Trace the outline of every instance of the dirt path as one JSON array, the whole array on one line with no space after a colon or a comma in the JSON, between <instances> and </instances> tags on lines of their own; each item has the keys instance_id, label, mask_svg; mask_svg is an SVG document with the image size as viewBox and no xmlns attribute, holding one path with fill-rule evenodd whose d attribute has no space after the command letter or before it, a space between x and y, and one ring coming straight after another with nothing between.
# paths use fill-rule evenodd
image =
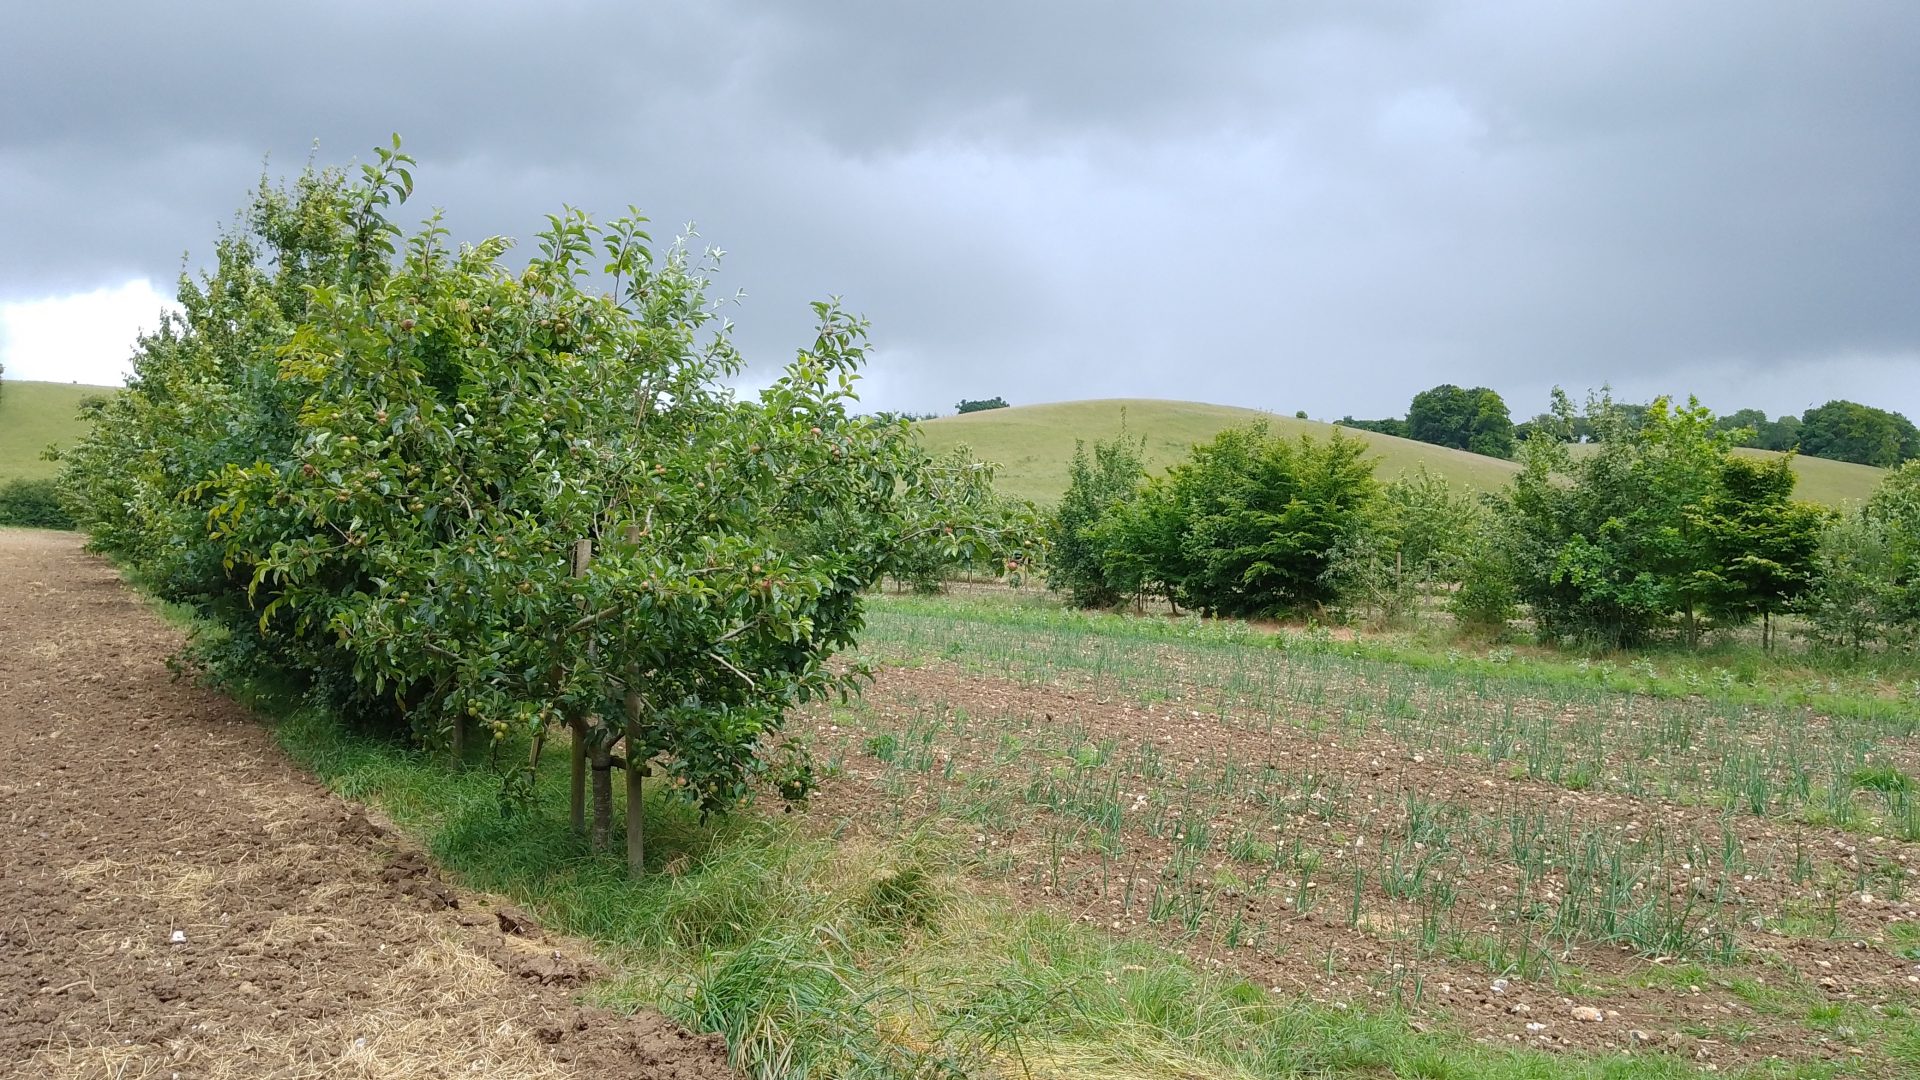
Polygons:
<instances>
[{"instance_id":1,"label":"dirt path","mask_svg":"<svg viewBox=\"0 0 1920 1080\"><path fill-rule=\"evenodd\" d=\"M594 968L577 943L547 937L489 899L460 892L434 879L424 859L286 761L259 722L218 694L170 681L164 662L180 636L126 590L110 567L68 534L0 530L0 1004L0 1076L148 1078L719 1078L729 1076L718 1040L691 1036L657 1016L622 1017L573 1005L574 989Z\"/></svg>"}]
</instances>

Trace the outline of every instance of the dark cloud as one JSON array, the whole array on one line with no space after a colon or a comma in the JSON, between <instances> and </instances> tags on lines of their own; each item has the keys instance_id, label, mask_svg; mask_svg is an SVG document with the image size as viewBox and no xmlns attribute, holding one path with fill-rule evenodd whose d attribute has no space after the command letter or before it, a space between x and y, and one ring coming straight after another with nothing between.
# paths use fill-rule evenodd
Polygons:
<instances>
[{"instance_id":1,"label":"dark cloud","mask_svg":"<svg viewBox=\"0 0 1920 1080\"><path fill-rule=\"evenodd\" d=\"M1099 395L1182 396L1331 415L1391 413L1431 382L1488 383L1531 412L1552 384L1698 392L1718 406L1787 410L1840 394L1920 412L1920 139L1912 104L1920 99L1920 7L1901 2L1832 5L1398 4L785 4L764 0L643 4L41 5L10 14L0 46L0 301L91 290L142 275L165 281L232 214L267 158L274 173L351 158L398 129L420 161L421 200L445 207L456 234L529 234L562 201L609 213L636 202L668 230L689 219L729 252L723 283L750 293L736 315L749 356L775 361L802 338L808 299L835 292L873 318L881 351L870 395L879 404L925 409L998 393L1018 402Z\"/></svg>"}]
</instances>

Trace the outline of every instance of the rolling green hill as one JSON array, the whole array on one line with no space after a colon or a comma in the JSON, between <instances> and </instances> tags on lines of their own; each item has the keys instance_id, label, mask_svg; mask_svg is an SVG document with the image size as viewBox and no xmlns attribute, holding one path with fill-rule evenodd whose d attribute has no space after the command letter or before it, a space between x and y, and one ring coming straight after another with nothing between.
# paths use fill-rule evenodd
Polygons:
<instances>
[{"instance_id":1,"label":"rolling green hill","mask_svg":"<svg viewBox=\"0 0 1920 1080\"><path fill-rule=\"evenodd\" d=\"M1068 466L1077 439L1091 442L1116 436L1124 425L1134 436L1145 436L1147 465L1154 472L1184 457L1194 443L1207 441L1223 429L1265 419L1274 432L1291 437L1303 433L1321 439L1331 436L1335 425L1237 407L1145 399L1110 399L1012 407L924 421L917 425L928 448L937 454L965 442L981 456L1002 466L995 485L1003 492L1044 503L1054 501L1066 487ZM1379 476L1390 478L1423 465L1452 481L1483 491L1503 485L1518 469L1512 462L1390 436L1341 428L1342 434L1366 442L1376 458Z\"/></svg>"},{"instance_id":2,"label":"rolling green hill","mask_svg":"<svg viewBox=\"0 0 1920 1080\"><path fill-rule=\"evenodd\" d=\"M1888 470L1876 467L1796 454L1792 465L1797 476L1796 498L1836 507L1866 500L1886 476ZM1777 456L1777 452L1740 447L1735 453L1745 456L1764 458Z\"/></svg>"},{"instance_id":3,"label":"rolling green hill","mask_svg":"<svg viewBox=\"0 0 1920 1080\"><path fill-rule=\"evenodd\" d=\"M49 444L68 445L83 434L87 425L75 417L81 401L88 396L117 393L117 388L78 384L7 380L0 387L0 483L17 478L40 478L55 475L59 464L42 460L39 455Z\"/></svg>"},{"instance_id":4,"label":"rolling green hill","mask_svg":"<svg viewBox=\"0 0 1920 1080\"><path fill-rule=\"evenodd\" d=\"M986 459L1000 464L999 487L1007 493L1045 503L1054 500L1065 489L1067 468L1077 438L1092 442L1118 435L1124 415L1127 430L1145 436L1148 465L1156 471L1184 457L1191 445L1208 440L1223 429L1264 418L1277 433L1328 438L1335 425L1237 407L1145 399L1110 399L1013 407L925 421L917 425L928 448L937 453L964 442ZM59 466L38 457L47 444L71 444L85 428L74 416L83 397L116 392L112 387L8 380L0 390L0 480L53 476ZM1453 481L1482 491L1501 486L1518 468L1511 462L1374 433L1341 429L1345 435L1365 441L1377 459L1379 475L1389 479L1422 464ZM1886 470L1799 455L1794 464L1800 479L1799 497L1835 506L1867 498ZM1765 456L1766 451L1740 450L1742 454Z\"/></svg>"},{"instance_id":5,"label":"rolling green hill","mask_svg":"<svg viewBox=\"0 0 1920 1080\"><path fill-rule=\"evenodd\" d=\"M1134 436L1145 436L1148 467L1156 471L1184 457L1191 445L1208 440L1223 429L1263 419L1278 433L1327 438L1336 425L1237 407L1146 399L1110 399L1021 406L924 421L916 425L928 449L938 454L963 443L1002 467L996 482L1001 491L1042 503L1052 502L1066 487L1068 465L1077 439L1091 442L1116 436L1124 425ZM1365 441L1375 456L1380 477L1391 478L1423 465L1457 484L1489 491L1505 483L1519 468L1512 462L1381 434L1342 428L1344 435ZM1801 456L1795 459L1799 498L1834 506L1865 499L1884 475L1884 469ZM1768 456L1768 451L1740 450L1743 455Z\"/></svg>"}]
</instances>

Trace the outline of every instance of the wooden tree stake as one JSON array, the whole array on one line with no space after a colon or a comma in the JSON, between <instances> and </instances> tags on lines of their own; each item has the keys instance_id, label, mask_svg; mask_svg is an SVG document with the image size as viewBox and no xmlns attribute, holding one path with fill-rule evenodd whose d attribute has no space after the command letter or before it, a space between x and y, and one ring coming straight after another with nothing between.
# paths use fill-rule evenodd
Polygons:
<instances>
[{"instance_id":1,"label":"wooden tree stake","mask_svg":"<svg viewBox=\"0 0 1920 1080\"><path fill-rule=\"evenodd\" d=\"M588 730L583 717L570 717L569 722L572 738L570 750L570 823L575 832L583 834L587 831L586 806L587 746ZM575 542L570 552L570 575L577 578L585 576L592 561L592 539L582 539Z\"/></svg>"}]
</instances>

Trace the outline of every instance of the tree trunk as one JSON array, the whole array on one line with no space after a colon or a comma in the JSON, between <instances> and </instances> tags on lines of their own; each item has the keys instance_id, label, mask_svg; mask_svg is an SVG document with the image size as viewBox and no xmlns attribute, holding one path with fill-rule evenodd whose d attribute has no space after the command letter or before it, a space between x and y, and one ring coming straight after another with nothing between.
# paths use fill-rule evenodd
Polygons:
<instances>
[{"instance_id":1,"label":"tree trunk","mask_svg":"<svg viewBox=\"0 0 1920 1080\"><path fill-rule=\"evenodd\" d=\"M465 763L466 749L467 717L463 714L455 717L453 721L451 733L451 751L455 770L463 770Z\"/></svg>"},{"instance_id":2,"label":"tree trunk","mask_svg":"<svg viewBox=\"0 0 1920 1080\"><path fill-rule=\"evenodd\" d=\"M642 747L639 722L642 705L639 693L630 689L625 696L626 725L625 744L626 786L626 850L630 877L639 878L645 874L645 846L643 781L647 769L646 756Z\"/></svg>"},{"instance_id":3,"label":"tree trunk","mask_svg":"<svg viewBox=\"0 0 1920 1080\"><path fill-rule=\"evenodd\" d=\"M585 795L587 764L587 729L583 721L577 718L570 722L571 735L570 760L570 824L575 833L584 834L586 830L586 812Z\"/></svg>"}]
</instances>

